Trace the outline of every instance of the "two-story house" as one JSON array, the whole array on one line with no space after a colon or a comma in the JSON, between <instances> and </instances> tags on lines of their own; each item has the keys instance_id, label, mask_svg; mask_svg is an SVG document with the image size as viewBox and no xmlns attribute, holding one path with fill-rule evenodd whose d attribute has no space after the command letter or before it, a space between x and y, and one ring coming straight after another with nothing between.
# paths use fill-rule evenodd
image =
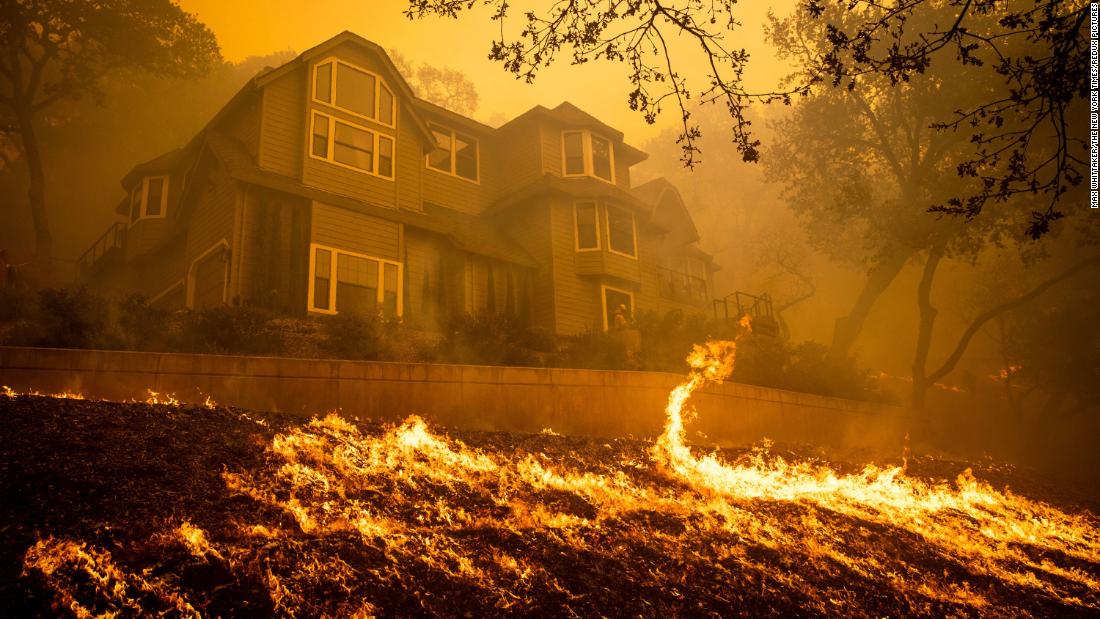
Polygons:
<instances>
[{"instance_id":1,"label":"two-story house","mask_svg":"<svg viewBox=\"0 0 1100 619\"><path fill-rule=\"evenodd\" d=\"M250 80L188 145L135 167L122 181L128 197L117 208L121 219L80 260L85 277L146 295L156 306L202 308L221 304L255 303L297 315L379 310L428 329L449 313L504 312L526 317L532 324L562 336L607 327L622 304L633 314L642 310L708 312L714 261L697 247L698 234L677 190L662 179L632 188L630 170L647 155L625 142L622 133L566 102L552 109L538 106L495 129L417 98L381 47L347 31Z\"/></svg>"}]
</instances>

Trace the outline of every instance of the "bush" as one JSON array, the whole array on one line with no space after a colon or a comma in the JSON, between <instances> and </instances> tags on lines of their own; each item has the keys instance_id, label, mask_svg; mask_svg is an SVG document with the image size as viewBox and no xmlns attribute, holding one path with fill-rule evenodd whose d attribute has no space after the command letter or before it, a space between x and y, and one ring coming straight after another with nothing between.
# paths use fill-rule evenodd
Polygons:
<instances>
[{"instance_id":1,"label":"bush","mask_svg":"<svg viewBox=\"0 0 1100 619\"><path fill-rule=\"evenodd\" d=\"M518 318L506 315L480 313L475 315L462 314L451 317L446 323L444 336L438 347L438 356L443 362L494 365L537 365L541 353L552 351L554 347L553 338L529 327Z\"/></svg>"},{"instance_id":2,"label":"bush","mask_svg":"<svg viewBox=\"0 0 1100 619\"><path fill-rule=\"evenodd\" d=\"M110 321L109 305L106 300L82 287L75 289L44 289L39 291L37 309L24 335L33 346L78 348L110 347L116 338L112 337L109 327Z\"/></svg>"},{"instance_id":3,"label":"bush","mask_svg":"<svg viewBox=\"0 0 1100 619\"><path fill-rule=\"evenodd\" d=\"M563 346L561 354L561 362L564 367L590 369L622 370L630 368L633 362L628 356L626 346L622 337L615 333L590 330L580 335L568 339Z\"/></svg>"},{"instance_id":4,"label":"bush","mask_svg":"<svg viewBox=\"0 0 1100 619\"><path fill-rule=\"evenodd\" d=\"M342 359L359 360L375 360L387 358L386 346L387 322L377 314L341 313L322 318L323 350L328 356Z\"/></svg>"},{"instance_id":5,"label":"bush","mask_svg":"<svg viewBox=\"0 0 1100 619\"><path fill-rule=\"evenodd\" d=\"M118 325L121 332L122 342L128 350L144 350L157 351L166 349L169 338L169 312L163 309L150 306L144 295L134 294L125 298L118 306Z\"/></svg>"},{"instance_id":6,"label":"bush","mask_svg":"<svg viewBox=\"0 0 1100 619\"><path fill-rule=\"evenodd\" d=\"M34 316L37 304L34 292L26 287L18 286L5 286L0 288L0 322L14 322L29 319Z\"/></svg>"},{"instance_id":7,"label":"bush","mask_svg":"<svg viewBox=\"0 0 1100 619\"><path fill-rule=\"evenodd\" d=\"M276 354L282 351L282 342L278 332L269 325L275 315L269 311L248 305L240 306L222 306L184 313L176 338L175 348L182 351L227 354Z\"/></svg>"}]
</instances>

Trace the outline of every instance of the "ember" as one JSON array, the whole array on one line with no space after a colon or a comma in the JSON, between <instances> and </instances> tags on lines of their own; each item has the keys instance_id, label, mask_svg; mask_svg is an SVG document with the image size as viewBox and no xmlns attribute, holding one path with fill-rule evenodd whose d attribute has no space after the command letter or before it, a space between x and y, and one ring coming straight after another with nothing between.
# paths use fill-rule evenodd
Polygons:
<instances>
[{"instance_id":1,"label":"ember","mask_svg":"<svg viewBox=\"0 0 1100 619\"><path fill-rule=\"evenodd\" d=\"M733 366L735 342L710 342L690 355L691 374L668 398L666 431L653 443L497 433L442 432L414 415L394 426L356 422L332 414L300 426L287 415L247 413L226 407L169 405L167 415L140 404L53 400L9 393L0 403L7 419L0 445L3 467L22 475L5 475L2 525L13 532L3 544L8 561L21 565L21 573L7 573L0 603L32 613L65 608L78 616L172 612L184 616L252 613L294 615L471 614L682 615L686 614L955 615L1090 614L1100 611L1100 536L1095 515L997 489L982 479L986 472L928 458L910 457L908 475L898 466L862 468L774 454L765 448L702 454L683 443L690 394L708 381L723 381Z\"/></svg>"}]
</instances>

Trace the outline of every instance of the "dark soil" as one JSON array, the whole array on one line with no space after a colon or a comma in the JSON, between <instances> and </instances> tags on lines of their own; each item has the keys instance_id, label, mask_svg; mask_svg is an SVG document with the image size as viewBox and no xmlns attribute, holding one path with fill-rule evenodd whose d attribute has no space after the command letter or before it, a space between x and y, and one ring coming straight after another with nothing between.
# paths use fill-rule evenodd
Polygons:
<instances>
[{"instance_id":1,"label":"dark soil","mask_svg":"<svg viewBox=\"0 0 1100 619\"><path fill-rule=\"evenodd\" d=\"M395 468L392 478L360 483L351 499L411 532L402 544L350 530L303 531L290 514L270 502L228 488L224 473L278 476L279 459L269 448L275 436L301 426L301 418L277 413L0 395L0 615L18 617L66 615L75 604L96 613L117 612L120 616L187 615L173 600L175 594L203 616L349 616L356 612L386 616L836 616L1087 616L1100 609L1100 593L1078 582L1053 582L1054 593L1003 581L965 563L903 528L863 520L804 503L760 499L735 506L775 524L791 545L765 544L747 533L703 527L704 515L637 508L598 519L600 507L581 494L556 488L506 489L486 477L485 486L423 478ZM496 459L518 461L532 456L548 468L629 478L634 484L667 492L695 492L655 470L643 441L434 430ZM67 565L51 578L39 568L24 568L28 550L41 540L69 540L104 556L130 578L115 596L89 571ZM1089 500L1067 495L1009 468L988 463L975 467L975 475L1003 488L1083 514ZM806 550L808 531L887 567L893 574L877 573ZM581 524L559 528L502 526L520 503ZM932 479L952 479L970 464L915 457L909 474ZM198 555L166 534L185 521L203 530L217 554ZM1100 565L1025 547L1034 557L1100 579ZM918 583L938 589L960 586L986 600L977 606L931 594ZM375 422L354 422L364 436L379 436L387 427ZM259 524L276 534L247 536L241 530ZM464 512L459 526L437 505ZM730 451L722 454L731 461L743 453ZM858 468L838 462L837 470Z\"/></svg>"}]
</instances>

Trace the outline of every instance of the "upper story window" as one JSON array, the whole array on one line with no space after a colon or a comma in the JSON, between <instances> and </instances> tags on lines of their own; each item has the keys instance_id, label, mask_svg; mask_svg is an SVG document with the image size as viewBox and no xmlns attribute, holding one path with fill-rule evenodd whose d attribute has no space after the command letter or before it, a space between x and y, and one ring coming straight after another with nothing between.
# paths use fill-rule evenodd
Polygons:
<instances>
[{"instance_id":1,"label":"upper story window","mask_svg":"<svg viewBox=\"0 0 1100 619\"><path fill-rule=\"evenodd\" d=\"M636 235L636 224L634 214L629 210L608 205L606 209L606 221L608 233L608 248L612 252L633 258L637 258Z\"/></svg>"},{"instance_id":2,"label":"upper story window","mask_svg":"<svg viewBox=\"0 0 1100 619\"><path fill-rule=\"evenodd\" d=\"M600 239L600 229L597 202L584 201L574 203L575 243L575 251L590 251L599 250L601 246Z\"/></svg>"},{"instance_id":3,"label":"upper story window","mask_svg":"<svg viewBox=\"0 0 1100 619\"><path fill-rule=\"evenodd\" d=\"M392 127L396 116L395 99L391 91L381 78L374 73L341 60L328 59L314 66L313 81L313 100Z\"/></svg>"},{"instance_id":4,"label":"upper story window","mask_svg":"<svg viewBox=\"0 0 1100 619\"><path fill-rule=\"evenodd\" d=\"M426 157L426 164L429 168L475 182L479 182L479 144L476 138L434 123L428 123L436 145Z\"/></svg>"},{"instance_id":5,"label":"upper story window","mask_svg":"<svg viewBox=\"0 0 1100 619\"><path fill-rule=\"evenodd\" d=\"M137 184L131 192L130 201L130 220L131 224L145 218L160 218L165 217L167 208L168 188L169 176L153 176L143 178L141 182Z\"/></svg>"},{"instance_id":6,"label":"upper story window","mask_svg":"<svg viewBox=\"0 0 1100 619\"><path fill-rule=\"evenodd\" d=\"M563 176L590 176L614 183L614 149L610 140L586 130L571 130L562 132L563 158Z\"/></svg>"},{"instance_id":7,"label":"upper story window","mask_svg":"<svg viewBox=\"0 0 1100 619\"><path fill-rule=\"evenodd\" d=\"M356 125L319 112L313 112L309 156L345 167L393 180L394 175L394 141L392 137L362 126Z\"/></svg>"}]
</instances>

